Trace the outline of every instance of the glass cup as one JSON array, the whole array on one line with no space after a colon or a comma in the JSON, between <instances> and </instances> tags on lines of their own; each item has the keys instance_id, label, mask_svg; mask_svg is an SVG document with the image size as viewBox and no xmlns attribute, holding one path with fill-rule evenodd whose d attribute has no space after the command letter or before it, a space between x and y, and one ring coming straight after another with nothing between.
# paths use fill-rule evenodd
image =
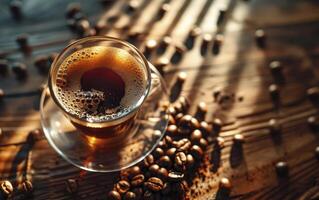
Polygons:
<instances>
[{"instance_id":1,"label":"glass cup","mask_svg":"<svg viewBox=\"0 0 319 200\"><path fill-rule=\"evenodd\" d=\"M72 164L86 170L100 172L107 172L120 170L131 166L140 161L148 155L160 140L164 133L168 120L168 116L165 108L159 106L161 101L167 101L168 97L166 88L162 78L153 65L147 61L143 55L132 45L119 39L101 36L95 36L78 40L68 46L57 56L52 64L48 82L48 88L44 90L41 99L41 123L46 137L51 146L64 158ZM58 97L57 90L57 84L58 78L57 73L63 62L71 55L78 51L88 48L99 46L117 48L123 50L134 58L141 70L146 83L143 89L143 94L131 104L129 110L112 113L112 117L95 120L91 118L83 117L76 115L66 108ZM125 63L125 57L120 57ZM116 53L114 59L116 59Z\"/></svg>"}]
</instances>

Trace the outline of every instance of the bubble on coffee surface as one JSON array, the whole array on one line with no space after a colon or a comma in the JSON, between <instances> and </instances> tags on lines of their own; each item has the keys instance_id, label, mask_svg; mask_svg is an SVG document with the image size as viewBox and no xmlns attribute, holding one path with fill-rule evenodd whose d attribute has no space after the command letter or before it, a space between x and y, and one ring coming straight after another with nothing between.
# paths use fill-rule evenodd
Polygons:
<instances>
[{"instance_id":1,"label":"bubble on coffee surface","mask_svg":"<svg viewBox=\"0 0 319 200\"><path fill-rule=\"evenodd\" d=\"M96 121L115 119L122 116L131 111L143 95L146 88L146 76L147 72L140 65L139 61L134 58L134 57L124 50L115 47L93 46L95 47L86 48L76 51L65 59L59 67L55 80L55 87L54 91L58 99L66 111L78 117ZM107 98L111 98L105 92L96 89L84 90L81 85L81 79L85 73L96 68L106 68L112 71L119 76L120 76L124 83L125 93L116 107L107 108L101 110L101 104L106 101Z\"/></svg>"}]
</instances>

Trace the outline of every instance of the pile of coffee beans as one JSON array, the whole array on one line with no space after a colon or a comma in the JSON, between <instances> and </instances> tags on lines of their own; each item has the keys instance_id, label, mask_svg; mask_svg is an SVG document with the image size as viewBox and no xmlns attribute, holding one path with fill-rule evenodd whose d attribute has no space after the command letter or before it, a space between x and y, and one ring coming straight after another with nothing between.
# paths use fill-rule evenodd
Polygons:
<instances>
[{"instance_id":1,"label":"pile of coffee beans","mask_svg":"<svg viewBox=\"0 0 319 200\"><path fill-rule=\"evenodd\" d=\"M128 200L147 199L145 200L160 199L189 199L186 194L189 187L203 158L205 150L208 144L207 137L220 128L213 129L208 123L191 115L187 114L189 104L185 97L180 97L172 104L167 104L161 105L168 110L169 116L169 123L164 136L157 147L140 163L128 169L121 171L119 181L115 183L113 188L108 194L108 199L113 200L118 200L123 199ZM221 125L220 120L216 120L216 126ZM203 101L199 107L201 109Z\"/></svg>"}]
</instances>

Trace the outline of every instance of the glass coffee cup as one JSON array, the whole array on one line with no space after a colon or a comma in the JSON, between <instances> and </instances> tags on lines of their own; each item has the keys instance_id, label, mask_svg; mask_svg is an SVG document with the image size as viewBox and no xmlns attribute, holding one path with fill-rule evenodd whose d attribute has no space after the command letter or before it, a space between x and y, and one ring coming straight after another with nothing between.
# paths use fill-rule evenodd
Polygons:
<instances>
[{"instance_id":1,"label":"glass coffee cup","mask_svg":"<svg viewBox=\"0 0 319 200\"><path fill-rule=\"evenodd\" d=\"M158 106L161 101L167 101L167 91L164 83L159 73L134 46L124 41L115 38L100 36L95 36L78 40L65 48L57 57L52 64L47 89L43 92L41 102L41 122L46 137L53 148L63 157L72 164L85 170L103 172L116 171L134 165L148 155L160 140L163 135L167 125L168 117L165 109Z\"/></svg>"}]
</instances>

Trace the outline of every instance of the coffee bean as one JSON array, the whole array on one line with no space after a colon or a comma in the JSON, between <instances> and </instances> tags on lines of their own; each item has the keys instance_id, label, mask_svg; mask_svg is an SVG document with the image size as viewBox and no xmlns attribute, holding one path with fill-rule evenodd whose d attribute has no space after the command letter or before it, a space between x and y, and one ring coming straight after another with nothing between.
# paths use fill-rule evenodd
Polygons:
<instances>
[{"instance_id":1,"label":"coffee bean","mask_svg":"<svg viewBox=\"0 0 319 200\"><path fill-rule=\"evenodd\" d=\"M25 49L28 45L28 38L29 38L28 34L21 34L16 37L16 41L20 48Z\"/></svg>"},{"instance_id":2,"label":"coffee bean","mask_svg":"<svg viewBox=\"0 0 319 200\"><path fill-rule=\"evenodd\" d=\"M230 190L232 186L230 180L227 178L224 177L220 179L219 186L221 189Z\"/></svg>"},{"instance_id":3,"label":"coffee bean","mask_svg":"<svg viewBox=\"0 0 319 200\"><path fill-rule=\"evenodd\" d=\"M203 36L202 43L200 48L200 52L203 57L207 52L208 47L211 42L213 38L212 35L207 33L208 34L204 34Z\"/></svg>"},{"instance_id":4,"label":"coffee bean","mask_svg":"<svg viewBox=\"0 0 319 200\"><path fill-rule=\"evenodd\" d=\"M155 159L159 158L164 155L164 152L162 148L159 147L155 148L156 149L152 152L152 156L153 155Z\"/></svg>"},{"instance_id":5,"label":"coffee bean","mask_svg":"<svg viewBox=\"0 0 319 200\"><path fill-rule=\"evenodd\" d=\"M152 173L154 175L158 174L158 169L159 171L160 167L158 164L154 164L150 166L149 169L150 173Z\"/></svg>"},{"instance_id":6,"label":"coffee bean","mask_svg":"<svg viewBox=\"0 0 319 200\"><path fill-rule=\"evenodd\" d=\"M14 72L18 79L24 79L27 75L27 68L25 64L18 62L16 62L12 64L12 71Z\"/></svg>"},{"instance_id":7,"label":"coffee bean","mask_svg":"<svg viewBox=\"0 0 319 200\"><path fill-rule=\"evenodd\" d=\"M147 189L144 193L143 198L143 200L154 200L155 198L153 192L152 192L148 190Z\"/></svg>"},{"instance_id":8,"label":"coffee bean","mask_svg":"<svg viewBox=\"0 0 319 200\"><path fill-rule=\"evenodd\" d=\"M149 51L149 52L153 50L154 50L154 47L155 49L157 45L157 41L154 39L149 39L146 41L145 50L145 51Z\"/></svg>"},{"instance_id":9,"label":"coffee bean","mask_svg":"<svg viewBox=\"0 0 319 200\"><path fill-rule=\"evenodd\" d=\"M172 56L171 58L171 62L175 64L179 63L182 59L183 55L187 50L184 46L175 46L175 51Z\"/></svg>"},{"instance_id":10,"label":"coffee bean","mask_svg":"<svg viewBox=\"0 0 319 200\"><path fill-rule=\"evenodd\" d=\"M13 0L10 2L10 6L9 4L11 14L14 19L19 20L22 18L22 1L18 0Z\"/></svg>"},{"instance_id":11,"label":"coffee bean","mask_svg":"<svg viewBox=\"0 0 319 200\"><path fill-rule=\"evenodd\" d=\"M188 109L190 105L189 104L188 100L185 98L187 97L181 96L177 99L177 103L178 101L182 106L185 113Z\"/></svg>"},{"instance_id":12,"label":"coffee bean","mask_svg":"<svg viewBox=\"0 0 319 200\"><path fill-rule=\"evenodd\" d=\"M50 68L49 60L48 56L42 55L41 56L37 56L34 62L35 67L36 67L41 74L47 74Z\"/></svg>"},{"instance_id":13,"label":"coffee bean","mask_svg":"<svg viewBox=\"0 0 319 200\"><path fill-rule=\"evenodd\" d=\"M206 149L206 148L208 145L208 143L206 139L202 138L199 140L199 145L202 149Z\"/></svg>"},{"instance_id":14,"label":"coffee bean","mask_svg":"<svg viewBox=\"0 0 319 200\"><path fill-rule=\"evenodd\" d=\"M78 183L76 179L68 179L65 184L66 184L66 190L70 193L72 194L77 192L78 190Z\"/></svg>"},{"instance_id":15,"label":"coffee bean","mask_svg":"<svg viewBox=\"0 0 319 200\"><path fill-rule=\"evenodd\" d=\"M199 128L199 122L194 118L190 115L184 115L180 120L179 125L178 123L179 127L179 132L181 132L183 134L187 134L191 133L194 129Z\"/></svg>"},{"instance_id":16,"label":"coffee bean","mask_svg":"<svg viewBox=\"0 0 319 200\"><path fill-rule=\"evenodd\" d=\"M183 106L180 102L176 102L174 105L174 107L176 111L176 113L180 114L178 113L184 113L185 112L183 108Z\"/></svg>"},{"instance_id":17,"label":"coffee bean","mask_svg":"<svg viewBox=\"0 0 319 200\"><path fill-rule=\"evenodd\" d=\"M281 76L282 74L282 66L280 62L278 61L272 61L269 65L269 67L273 76L276 77Z\"/></svg>"},{"instance_id":18,"label":"coffee bean","mask_svg":"<svg viewBox=\"0 0 319 200\"><path fill-rule=\"evenodd\" d=\"M146 188L152 191L157 192L163 189L164 184L162 180L156 177L152 177L148 179L144 184Z\"/></svg>"},{"instance_id":19,"label":"coffee bean","mask_svg":"<svg viewBox=\"0 0 319 200\"><path fill-rule=\"evenodd\" d=\"M183 172L171 171L168 173L168 179L173 182L181 181L184 177L184 173Z\"/></svg>"},{"instance_id":20,"label":"coffee bean","mask_svg":"<svg viewBox=\"0 0 319 200\"><path fill-rule=\"evenodd\" d=\"M169 146L167 145L165 140L161 140L158 144L158 148L159 147L163 149L165 149Z\"/></svg>"},{"instance_id":21,"label":"coffee bean","mask_svg":"<svg viewBox=\"0 0 319 200\"><path fill-rule=\"evenodd\" d=\"M224 36L221 34L217 34L214 39L212 47L212 50L213 54L217 55L218 53L219 55L221 45L222 45L224 40Z\"/></svg>"},{"instance_id":22,"label":"coffee bean","mask_svg":"<svg viewBox=\"0 0 319 200\"><path fill-rule=\"evenodd\" d=\"M191 134L190 139L193 144L198 144L200 140L200 138L201 140L203 136L201 131L197 129L195 129Z\"/></svg>"},{"instance_id":23,"label":"coffee bean","mask_svg":"<svg viewBox=\"0 0 319 200\"><path fill-rule=\"evenodd\" d=\"M199 130L201 131L204 137L206 137L210 134L212 130L210 125L205 121L201 121L200 124Z\"/></svg>"},{"instance_id":24,"label":"coffee bean","mask_svg":"<svg viewBox=\"0 0 319 200\"><path fill-rule=\"evenodd\" d=\"M123 194L127 192L130 188L130 183L128 181L124 180L120 180L115 186L115 189L121 194Z\"/></svg>"},{"instance_id":25,"label":"coffee bean","mask_svg":"<svg viewBox=\"0 0 319 200\"><path fill-rule=\"evenodd\" d=\"M307 94L309 99L313 104L317 105L319 101L319 87L314 87L307 89Z\"/></svg>"},{"instance_id":26,"label":"coffee bean","mask_svg":"<svg viewBox=\"0 0 319 200\"><path fill-rule=\"evenodd\" d=\"M164 138L165 142L167 145L171 145L173 143L173 139L169 136L167 134Z\"/></svg>"},{"instance_id":27,"label":"coffee bean","mask_svg":"<svg viewBox=\"0 0 319 200\"><path fill-rule=\"evenodd\" d=\"M266 36L265 32L261 29L259 29L255 31L255 39L256 43L259 48L265 48L266 44Z\"/></svg>"},{"instance_id":28,"label":"coffee bean","mask_svg":"<svg viewBox=\"0 0 319 200\"><path fill-rule=\"evenodd\" d=\"M5 95L4 91L1 89L0 90L0 103L3 99L3 98Z\"/></svg>"},{"instance_id":29,"label":"coffee bean","mask_svg":"<svg viewBox=\"0 0 319 200\"><path fill-rule=\"evenodd\" d=\"M143 174L137 174L139 175L135 175L131 180L131 185L134 187L139 186L143 184L145 178Z\"/></svg>"},{"instance_id":30,"label":"coffee bean","mask_svg":"<svg viewBox=\"0 0 319 200\"><path fill-rule=\"evenodd\" d=\"M67 7L65 13L66 13L66 17L69 18L73 18L75 15L76 14L80 12L81 12L81 5L78 3L70 3Z\"/></svg>"},{"instance_id":31,"label":"coffee bean","mask_svg":"<svg viewBox=\"0 0 319 200\"><path fill-rule=\"evenodd\" d=\"M194 157L190 154L187 154L186 159L187 160L186 163L186 167L188 170L192 169L195 163Z\"/></svg>"},{"instance_id":32,"label":"coffee bean","mask_svg":"<svg viewBox=\"0 0 319 200\"><path fill-rule=\"evenodd\" d=\"M2 181L0 185L0 191L2 195L6 198L9 196L13 193L13 187L10 181L6 180L4 181Z\"/></svg>"},{"instance_id":33,"label":"coffee bean","mask_svg":"<svg viewBox=\"0 0 319 200\"><path fill-rule=\"evenodd\" d=\"M154 163L154 159L153 155L149 154L151 155L149 155L144 159L143 164L145 167L149 167L150 166Z\"/></svg>"},{"instance_id":34,"label":"coffee bean","mask_svg":"<svg viewBox=\"0 0 319 200\"><path fill-rule=\"evenodd\" d=\"M169 183L164 183L163 188L161 192L163 195L167 195L170 194L172 187L171 189L171 184Z\"/></svg>"},{"instance_id":35,"label":"coffee bean","mask_svg":"<svg viewBox=\"0 0 319 200\"><path fill-rule=\"evenodd\" d=\"M122 199L127 200L136 200L137 198L135 193L130 191L128 191L124 196L124 198Z\"/></svg>"},{"instance_id":36,"label":"coffee bean","mask_svg":"<svg viewBox=\"0 0 319 200\"><path fill-rule=\"evenodd\" d=\"M220 119L216 118L215 118L212 123L213 129L214 131L218 133L221 129L222 127L222 121Z\"/></svg>"},{"instance_id":37,"label":"coffee bean","mask_svg":"<svg viewBox=\"0 0 319 200\"><path fill-rule=\"evenodd\" d=\"M315 116L312 116L308 117L307 121L311 129L315 131L319 130L319 121Z\"/></svg>"},{"instance_id":38,"label":"coffee bean","mask_svg":"<svg viewBox=\"0 0 319 200\"><path fill-rule=\"evenodd\" d=\"M179 84L183 84L186 80L187 78L187 73L185 72L179 72L177 76L177 81Z\"/></svg>"},{"instance_id":39,"label":"coffee bean","mask_svg":"<svg viewBox=\"0 0 319 200\"><path fill-rule=\"evenodd\" d=\"M127 170L129 175L128 177L131 179L132 178L137 175L141 173L141 170L139 166L134 166L132 167Z\"/></svg>"},{"instance_id":40,"label":"coffee bean","mask_svg":"<svg viewBox=\"0 0 319 200\"><path fill-rule=\"evenodd\" d=\"M170 136L175 137L179 136L178 133L178 129L176 125L170 125L167 127L166 134L168 134Z\"/></svg>"},{"instance_id":41,"label":"coffee bean","mask_svg":"<svg viewBox=\"0 0 319 200\"><path fill-rule=\"evenodd\" d=\"M90 24L88 20L84 19L79 21L76 23L76 32L79 34L77 35L83 36L89 32L90 30Z\"/></svg>"},{"instance_id":42,"label":"coffee bean","mask_svg":"<svg viewBox=\"0 0 319 200\"><path fill-rule=\"evenodd\" d=\"M153 137L157 139L161 137L162 136L162 132L159 130L154 130L153 135Z\"/></svg>"},{"instance_id":43,"label":"coffee bean","mask_svg":"<svg viewBox=\"0 0 319 200\"><path fill-rule=\"evenodd\" d=\"M187 37L184 41L184 45L189 49L192 49L194 45L195 41L196 38L200 35L202 31L201 30L198 26L196 26L192 28L189 33Z\"/></svg>"},{"instance_id":44,"label":"coffee bean","mask_svg":"<svg viewBox=\"0 0 319 200\"><path fill-rule=\"evenodd\" d=\"M276 170L278 177L285 178L283 177L287 177L289 172L288 171L288 166L286 162L280 161L281 162L277 162L276 165Z\"/></svg>"},{"instance_id":45,"label":"coffee bean","mask_svg":"<svg viewBox=\"0 0 319 200\"><path fill-rule=\"evenodd\" d=\"M217 137L216 139L216 143L217 147L221 149L222 148L224 148L225 144L225 139L222 137Z\"/></svg>"},{"instance_id":46,"label":"coffee bean","mask_svg":"<svg viewBox=\"0 0 319 200\"><path fill-rule=\"evenodd\" d=\"M205 118L205 116L207 112L207 104L204 102L199 102L199 104L197 106L197 110L195 116L195 118L199 120L199 121L203 121Z\"/></svg>"},{"instance_id":47,"label":"coffee bean","mask_svg":"<svg viewBox=\"0 0 319 200\"><path fill-rule=\"evenodd\" d=\"M219 10L219 14L216 22L218 26L219 25L222 24L224 21L226 13L227 10L224 8L223 8Z\"/></svg>"},{"instance_id":48,"label":"coffee bean","mask_svg":"<svg viewBox=\"0 0 319 200\"><path fill-rule=\"evenodd\" d=\"M4 59L0 59L0 73L1 75L5 75L8 71L9 65L8 61Z\"/></svg>"},{"instance_id":49,"label":"coffee bean","mask_svg":"<svg viewBox=\"0 0 319 200\"><path fill-rule=\"evenodd\" d=\"M168 36L165 36L160 43L158 47L158 53L164 53L169 45L172 43L172 38Z\"/></svg>"},{"instance_id":50,"label":"coffee bean","mask_svg":"<svg viewBox=\"0 0 319 200\"><path fill-rule=\"evenodd\" d=\"M160 8L158 12L157 17L158 20L162 18L163 18L164 15L169 11L171 7L170 4L166 3L164 3Z\"/></svg>"},{"instance_id":51,"label":"coffee bean","mask_svg":"<svg viewBox=\"0 0 319 200\"><path fill-rule=\"evenodd\" d=\"M178 113L175 117L175 124L179 124L179 123L181 119L184 115L183 113Z\"/></svg>"},{"instance_id":52,"label":"coffee bean","mask_svg":"<svg viewBox=\"0 0 319 200\"><path fill-rule=\"evenodd\" d=\"M162 167L158 170L158 177L162 179L162 180L166 180L168 176L168 170L166 168Z\"/></svg>"},{"instance_id":53,"label":"coffee bean","mask_svg":"<svg viewBox=\"0 0 319 200\"><path fill-rule=\"evenodd\" d=\"M168 149L165 154L171 158L174 158L175 154L177 150L177 149L173 147L169 149Z\"/></svg>"},{"instance_id":54,"label":"coffee bean","mask_svg":"<svg viewBox=\"0 0 319 200\"><path fill-rule=\"evenodd\" d=\"M184 170L185 172L187 160L186 154L183 152L178 152L175 156L174 163L175 161L175 165L174 166L176 170L181 171L183 172Z\"/></svg>"},{"instance_id":55,"label":"coffee bean","mask_svg":"<svg viewBox=\"0 0 319 200\"><path fill-rule=\"evenodd\" d=\"M189 139L185 138L182 139L177 141L174 141L173 144L175 148L176 146L177 151L183 151L185 152L189 150L192 144L191 143Z\"/></svg>"},{"instance_id":56,"label":"coffee bean","mask_svg":"<svg viewBox=\"0 0 319 200\"><path fill-rule=\"evenodd\" d=\"M279 122L275 119L270 119L268 124L269 126L270 131L272 134L276 134L281 132L281 126Z\"/></svg>"},{"instance_id":57,"label":"coffee bean","mask_svg":"<svg viewBox=\"0 0 319 200\"><path fill-rule=\"evenodd\" d=\"M107 199L110 200L121 200L121 197L120 193L116 192L118 191L112 190L108 193Z\"/></svg>"},{"instance_id":58,"label":"coffee bean","mask_svg":"<svg viewBox=\"0 0 319 200\"><path fill-rule=\"evenodd\" d=\"M269 90L270 96L273 102L278 102L280 99L280 91L279 87L275 84L271 84L269 87Z\"/></svg>"},{"instance_id":59,"label":"coffee bean","mask_svg":"<svg viewBox=\"0 0 319 200\"><path fill-rule=\"evenodd\" d=\"M244 136L241 134L235 134L233 138L234 143L239 145L243 143L244 141Z\"/></svg>"},{"instance_id":60,"label":"coffee bean","mask_svg":"<svg viewBox=\"0 0 319 200\"><path fill-rule=\"evenodd\" d=\"M202 148L197 145L193 145L190 150L190 152L196 160L200 160L202 158L203 154L204 154Z\"/></svg>"},{"instance_id":61,"label":"coffee bean","mask_svg":"<svg viewBox=\"0 0 319 200\"><path fill-rule=\"evenodd\" d=\"M317 159L318 161L319 159L319 146L317 146L315 150L315 155Z\"/></svg>"},{"instance_id":62,"label":"coffee bean","mask_svg":"<svg viewBox=\"0 0 319 200\"><path fill-rule=\"evenodd\" d=\"M175 108L171 105L172 106L169 106L167 110L168 114L173 115L171 116L175 116L177 113Z\"/></svg>"},{"instance_id":63,"label":"coffee bean","mask_svg":"<svg viewBox=\"0 0 319 200\"><path fill-rule=\"evenodd\" d=\"M168 115L168 125L175 125L176 123L176 122L174 118L172 115Z\"/></svg>"},{"instance_id":64,"label":"coffee bean","mask_svg":"<svg viewBox=\"0 0 319 200\"><path fill-rule=\"evenodd\" d=\"M140 187L135 187L137 188L133 188L132 191L133 192L135 193L137 199L141 199L143 195L143 189Z\"/></svg>"},{"instance_id":65,"label":"coffee bean","mask_svg":"<svg viewBox=\"0 0 319 200\"><path fill-rule=\"evenodd\" d=\"M172 165L172 162L169 156L165 155L165 156L160 157L160 160L159 158L158 164L162 167L164 167L170 169Z\"/></svg>"},{"instance_id":66,"label":"coffee bean","mask_svg":"<svg viewBox=\"0 0 319 200\"><path fill-rule=\"evenodd\" d=\"M33 185L30 181L26 180L22 182L21 187L22 190L25 194L30 195L33 191Z\"/></svg>"}]
</instances>

